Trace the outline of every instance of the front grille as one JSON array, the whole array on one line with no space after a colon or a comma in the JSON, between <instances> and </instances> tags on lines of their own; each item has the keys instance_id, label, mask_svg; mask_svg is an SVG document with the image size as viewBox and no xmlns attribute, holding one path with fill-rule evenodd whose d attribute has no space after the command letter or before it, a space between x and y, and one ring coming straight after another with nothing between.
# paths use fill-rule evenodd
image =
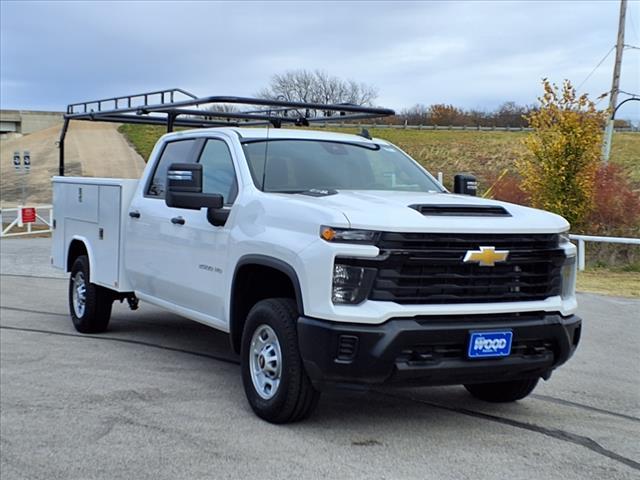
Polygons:
<instances>
[{"instance_id":1,"label":"front grille","mask_svg":"<svg viewBox=\"0 0 640 480\"><path fill-rule=\"evenodd\" d=\"M381 249L378 259L370 261L356 261L360 265L377 268L377 275L369 296L370 300L391 301L401 304L438 304L508 302L542 300L561 293L561 268L565 258L563 250L559 246L559 236L554 234L517 235L513 234L450 234L396 233L384 232L376 245ZM498 263L494 266L481 266L475 263L462 263L467 250L477 250L482 246L493 246L497 250L509 250L507 261Z\"/></svg>"}]
</instances>

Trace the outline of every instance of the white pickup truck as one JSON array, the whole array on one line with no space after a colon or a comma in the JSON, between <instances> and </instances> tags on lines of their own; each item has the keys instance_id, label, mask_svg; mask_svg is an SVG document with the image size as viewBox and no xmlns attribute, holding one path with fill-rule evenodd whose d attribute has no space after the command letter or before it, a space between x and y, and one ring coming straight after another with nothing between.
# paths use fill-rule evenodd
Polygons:
<instances>
[{"instance_id":1,"label":"white pickup truck","mask_svg":"<svg viewBox=\"0 0 640 480\"><path fill-rule=\"evenodd\" d=\"M384 140L322 131L228 126L166 133L155 145L141 180L53 177L54 208L53 265L70 272L69 305L74 327L85 334L106 331L114 299L126 299L134 309L140 299L228 333L232 349L240 354L245 395L256 414L270 422L281 423L304 419L313 411L322 390L331 386L392 384L427 385L463 384L472 395L485 401L506 402L522 399L574 353L580 339L581 321L575 314L575 247L567 240L568 223L557 215L525 207L446 191L429 173L397 147Z\"/></svg>"}]
</instances>

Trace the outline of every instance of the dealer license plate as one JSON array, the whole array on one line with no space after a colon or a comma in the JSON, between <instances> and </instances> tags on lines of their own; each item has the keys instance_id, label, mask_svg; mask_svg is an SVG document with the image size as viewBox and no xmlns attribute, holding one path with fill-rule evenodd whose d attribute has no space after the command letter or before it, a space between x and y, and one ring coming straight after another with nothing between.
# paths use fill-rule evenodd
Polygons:
<instances>
[{"instance_id":1,"label":"dealer license plate","mask_svg":"<svg viewBox=\"0 0 640 480\"><path fill-rule=\"evenodd\" d=\"M468 358L481 358L504 357L509 355L511 351L512 338L513 334L511 331L486 331L482 332L472 332L469 339L468 354Z\"/></svg>"}]
</instances>

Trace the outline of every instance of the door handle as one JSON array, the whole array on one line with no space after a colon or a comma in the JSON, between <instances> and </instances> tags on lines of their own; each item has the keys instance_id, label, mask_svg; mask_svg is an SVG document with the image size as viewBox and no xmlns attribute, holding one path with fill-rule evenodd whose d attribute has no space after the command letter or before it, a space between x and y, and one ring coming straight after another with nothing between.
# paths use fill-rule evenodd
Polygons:
<instances>
[{"instance_id":1,"label":"door handle","mask_svg":"<svg viewBox=\"0 0 640 480\"><path fill-rule=\"evenodd\" d=\"M140 214L138 211L130 211L129 214L130 217L133 218L140 218L141 215Z\"/></svg>"},{"instance_id":2,"label":"door handle","mask_svg":"<svg viewBox=\"0 0 640 480\"><path fill-rule=\"evenodd\" d=\"M185 219L181 217L175 217L171 219L171 221L172 223L178 225L184 225L185 223Z\"/></svg>"}]
</instances>

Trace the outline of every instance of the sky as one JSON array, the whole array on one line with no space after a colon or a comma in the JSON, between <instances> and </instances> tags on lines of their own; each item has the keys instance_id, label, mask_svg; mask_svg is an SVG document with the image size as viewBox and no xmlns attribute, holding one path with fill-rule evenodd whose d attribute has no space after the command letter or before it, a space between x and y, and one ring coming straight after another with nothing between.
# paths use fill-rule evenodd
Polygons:
<instances>
[{"instance_id":1,"label":"sky","mask_svg":"<svg viewBox=\"0 0 640 480\"><path fill-rule=\"evenodd\" d=\"M338 2L291 1L287 2L174 2L24 1L0 0L0 106L4 109L34 109L63 111L68 103L180 86L198 95L253 95L268 84L272 75L295 69L323 70L329 74L376 86L379 93L377 104L399 110L417 104L449 103L464 108L494 109L507 100L531 105L541 93L541 80L544 76L559 84L566 78L594 98L610 89L615 52L610 52L616 41L619 5L617 0L511 2L507 1L395 2L374 1ZM620 90L640 95L640 49L624 49ZM640 0L629 0L625 44L640 46ZM640 122L640 101L623 105L617 116ZM593 68L609 53L597 70Z\"/></svg>"}]
</instances>

